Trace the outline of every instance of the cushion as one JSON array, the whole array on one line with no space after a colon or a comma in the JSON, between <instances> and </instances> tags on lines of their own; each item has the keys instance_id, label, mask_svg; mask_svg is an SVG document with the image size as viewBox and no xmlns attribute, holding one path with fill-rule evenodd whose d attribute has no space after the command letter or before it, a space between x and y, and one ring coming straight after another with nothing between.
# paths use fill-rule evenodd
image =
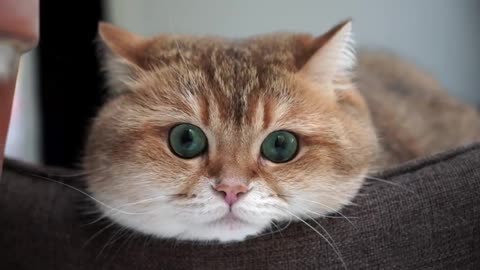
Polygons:
<instances>
[{"instance_id":1,"label":"cushion","mask_svg":"<svg viewBox=\"0 0 480 270\"><path fill-rule=\"evenodd\" d=\"M90 214L93 209L86 195L82 190L82 178L71 171L52 168L38 168L12 160L6 162L0 184L0 269L7 269L179 269L426 269L480 269L480 144L473 144L426 158L412 161L375 175L378 180L369 180L351 205L345 208L338 214L312 221L279 225L280 228L243 242L230 244L187 242L159 239L135 233L107 221L96 219Z\"/></svg>"}]
</instances>

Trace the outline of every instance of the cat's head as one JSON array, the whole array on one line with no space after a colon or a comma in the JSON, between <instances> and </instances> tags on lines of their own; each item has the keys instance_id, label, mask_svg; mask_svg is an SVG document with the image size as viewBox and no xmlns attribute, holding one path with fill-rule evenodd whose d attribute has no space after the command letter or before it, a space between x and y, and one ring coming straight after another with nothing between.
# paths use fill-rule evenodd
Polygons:
<instances>
[{"instance_id":1,"label":"cat's head","mask_svg":"<svg viewBox=\"0 0 480 270\"><path fill-rule=\"evenodd\" d=\"M111 57L106 60L113 96L104 106L95 120L88 141L84 162L89 192L102 203L98 205L105 215L122 225L154 236L196 240L241 240L250 235L258 234L275 223L321 216L338 210L351 201L361 186L363 177L376 154L376 138L366 105L352 82L351 71L356 60L352 48L351 22L343 22L318 38L302 34L270 34L241 39L171 35L144 38L108 24L100 24L100 35Z\"/></svg>"}]
</instances>

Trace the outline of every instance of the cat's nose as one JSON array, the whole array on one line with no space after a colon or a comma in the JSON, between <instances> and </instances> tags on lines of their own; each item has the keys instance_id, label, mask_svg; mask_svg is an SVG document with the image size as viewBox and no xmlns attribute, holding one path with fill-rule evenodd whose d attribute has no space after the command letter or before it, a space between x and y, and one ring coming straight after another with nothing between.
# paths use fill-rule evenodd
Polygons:
<instances>
[{"instance_id":1,"label":"cat's nose","mask_svg":"<svg viewBox=\"0 0 480 270\"><path fill-rule=\"evenodd\" d=\"M243 185L244 184L236 185L218 184L213 188L217 191L222 194L223 194L224 198L228 205L232 206L236 201L238 201L240 195L246 193L248 190L247 186Z\"/></svg>"}]
</instances>

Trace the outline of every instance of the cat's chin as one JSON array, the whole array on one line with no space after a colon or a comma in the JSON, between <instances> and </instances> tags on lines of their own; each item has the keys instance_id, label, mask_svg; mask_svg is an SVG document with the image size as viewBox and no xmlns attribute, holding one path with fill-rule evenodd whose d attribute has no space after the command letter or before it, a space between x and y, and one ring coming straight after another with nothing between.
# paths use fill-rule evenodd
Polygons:
<instances>
[{"instance_id":1,"label":"cat's chin","mask_svg":"<svg viewBox=\"0 0 480 270\"><path fill-rule=\"evenodd\" d=\"M254 224L246 223L242 221L227 219L229 220L223 220L213 223L188 225L192 227L186 228L183 232L173 236L166 235L159 231L152 233L159 238L170 238L178 240L189 241L214 242L224 243L244 241L249 237L252 237L264 231L266 226L262 226Z\"/></svg>"},{"instance_id":2,"label":"cat's chin","mask_svg":"<svg viewBox=\"0 0 480 270\"><path fill-rule=\"evenodd\" d=\"M244 241L246 238L257 235L263 231L264 227L256 225L234 222L228 222L230 223L212 225L208 224L198 230L194 230L188 231L176 237L178 239L190 241L222 242L223 243Z\"/></svg>"},{"instance_id":3,"label":"cat's chin","mask_svg":"<svg viewBox=\"0 0 480 270\"><path fill-rule=\"evenodd\" d=\"M222 217L211 221L199 223L197 222L187 222L184 220L171 219L168 223L160 222L156 222L152 219L146 218L150 222L142 221L142 218L134 219L130 217L119 215L109 217L120 225L127 227L134 231L147 235L150 235L160 239L171 239L187 241L216 242L225 243L242 241L261 233L269 226L270 222L262 223L251 223L240 218L231 213L229 213Z\"/></svg>"},{"instance_id":4,"label":"cat's chin","mask_svg":"<svg viewBox=\"0 0 480 270\"><path fill-rule=\"evenodd\" d=\"M231 213L225 214L225 216L214 221L203 224L190 225L184 232L176 236L176 239L192 241L222 242L222 243L242 241L249 237L257 235L263 231L268 224L254 224L244 220Z\"/></svg>"}]
</instances>

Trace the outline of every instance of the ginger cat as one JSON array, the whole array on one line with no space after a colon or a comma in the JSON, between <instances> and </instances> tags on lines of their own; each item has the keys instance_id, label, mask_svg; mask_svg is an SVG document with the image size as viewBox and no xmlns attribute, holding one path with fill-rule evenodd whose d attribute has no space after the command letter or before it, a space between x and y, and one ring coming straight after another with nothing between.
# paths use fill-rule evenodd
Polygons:
<instances>
[{"instance_id":1,"label":"ginger cat","mask_svg":"<svg viewBox=\"0 0 480 270\"><path fill-rule=\"evenodd\" d=\"M386 54L367 52L356 54L353 49L352 22L346 21L337 25L323 35L315 38L307 34L277 33L238 39L205 36L161 35L145 38L105 23L100 24L99 33L108 54L105 62L113 95L103 107L95 120L88 140L84 162L89 192L103 204L98 205L103 214L119 224L140 232L164 238L199 240L237 241L259 234L276 222L323 216L339 210L350 203L361 187L365 177L372 169L385 168L411 159L458 146L478 139L480 127L477 111L448 96L435 81L412 65Z\"/></svg>"}]
</instances>

